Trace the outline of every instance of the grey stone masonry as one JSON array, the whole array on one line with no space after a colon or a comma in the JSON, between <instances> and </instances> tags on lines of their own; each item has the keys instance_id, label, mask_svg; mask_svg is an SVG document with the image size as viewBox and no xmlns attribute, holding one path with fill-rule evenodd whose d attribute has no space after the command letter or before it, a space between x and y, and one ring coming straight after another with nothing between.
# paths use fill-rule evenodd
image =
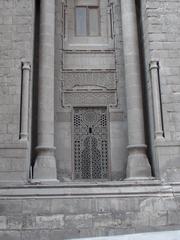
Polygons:
<instances>
[{"instance_id":1,"label":"grey stone masonry","mask_svg":"<svg viewBox=\"0 0 180 240\"><path fill-rule=\"evenodd\" d=\"M141 1L141 18L143 31L142 36L144 45L145 55L146 77L146 84L148 96L148 106L150 127L151 143L151 150L153 158L153 165L154 171L159 178L169 181L180 181L180 163L179 159L180 149L180 145L179 130L180 126L179 122L180 116L180 80L180 26L179 28L180 17L179 13L180 9L180 2L175 0L171 1L153 1L147 0L145 1ZM155 93L153 90L153 85L150 78L149 65L152 61L159 62L159 82L160 98L162 110L162 120L164 137L164 141L154 141L154 139L156 128L157 127L153 126L157 119L155 112L156 110L153 106L152 97Z\"/></svg>"},{"instance_id":2,"label":"grey stone masonry","mask_svg":"<svg viewBox=\"0 0 180 240\"><path fill-rule=\"evenodd\" d=\"M163 109L164 119L164 125L166 138L173 141L179 141L179 122L180 108L178 107L179 99L179 79L180 69L179 71L180 64L179 62L180 54L179 50L180 46L180 32L179 25L180 15L179 17L180 1L146 1L146 7L148 26L148 30L149 46L150 56L151 60L158 60L160 65L160 78L162 98Z\"/></svg>"},{"instance_id":3,"label":"grey stone masonry","mask_svg":"<svg viewBox=\"0 0 180 240\"><path fill-rule=\"evenodd\" d=\"M22 67L22 63L27 62L32 63L33 47L33 35L34 13L34 1L30 0L1 0L0 3L0 182L5 182L9 181L14 182L20 181L21 182L26 182L27 180L29 168L28 147L27 143L23 142L20 142L19 138L20 130L20 115L21 101ZM31 90L31 76L30 74L29 85ZM26 120L30 121L30 116L26 115ZM26 109L28 114L30 109ZM26 129L30 126L26 124ZM30 97L30 92L27 93Z\"/></svg>"},{"instance_id":4,"label":"grey stone masonry","mask_svg":"<svg viewBox=\"0 0 180 240\"><path fill-rule=\"evenodd\" d=\"M180 0L43 0L0 0L0 240L58 240L87 237L109 236L134 233L180 229ZM101 125L107 125L107 129L97 128L97 132L108 133L107 145L101 142L104 149L92 159L95 163L102 154L108 161L109 179L73 179L74 158L73 133L73 106L81 107L85 99L86 107L107 108L107 118L102 118ZM100 11L101 36L75 36L74 12L75 4L95 4ZM100 97L114 92L117 100L99 104ZM69 101L69 96L82 96L81 102L74 103L72 97L71 104L63 105L63 93ZM36 154L36 162L33 171L35 183L29 179L30 160ZM84 151L87 157L87 162L97 149L88 146L88 151ZM154 177L149 179L151 172L149 161ZM132 181L123 180L127 175ZM127 145L130 144L129 159ZM77 161L81 169L82 161ZM90 135L93 129L87 128ZM97 134L100 141L104 139ZM28 62L28 66L21 64ZM19 137L26 137L24 141Z\"/></svg>"},{"instance_id":5,"label":"grey stone masonry","mask_svg":"<svg viewBox=\"0 0 180 240\"><path fill-rule=\"evenodd\" d=\"M32 62L32 58L33 48L32 44L33 42L33 18L34 14L33 7L33 1L29 0L22 0L18 1L14 0L1 0L0 3L0 143L13 143L18 141L19 135L20 106L21 82L21 63L25 61Z\"/></svg>"},{"instance_id":6,"label":"grey stone masonry","mask_svg":"<svg viewBox=\"0 0 180 240\"><path fill-rule=\"evenodd\" d=\"M59 240L84 237L109 236L133 233L156 231L178 230L180 226L180 204L179 191L176 186L170 185L162 185L157 182L152 185L152 181L145 184L136 182L130 185L126 183L120 185L117 181L111 184L87 184L86 186L78 184L64 184L55 187L45 186L28 186L20 187L0 188L0 208L1 212L0 217L0 239L25 240L43 239L44 240Z\"/></svg>"}]
</instances>

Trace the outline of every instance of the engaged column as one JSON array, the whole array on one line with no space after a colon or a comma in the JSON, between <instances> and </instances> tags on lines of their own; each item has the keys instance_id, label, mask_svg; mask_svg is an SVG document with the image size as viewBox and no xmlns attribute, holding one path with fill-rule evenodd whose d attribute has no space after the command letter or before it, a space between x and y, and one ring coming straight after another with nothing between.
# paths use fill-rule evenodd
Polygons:
<instances>
[{"instance_id":1,"label":"engaged column","mask_svg":"<svg viewBox=\"0 0 180 240\"><path fill-rule=\"evenodd\" d=\"M128 138L129 144L128 149L129 153L128 154L127 171L126 173L127 179L134 179L149 178L151 175L151 168L146 154L146 150L144 128L143 108L142 99L140 68L139 52L138 39L137 20L136 15L135 0L121 0L122 27L123 31L124 60L125 68L126 93L127 103L128 130Z\"/></svg>"},{"instance_id":2,"label":"engaged column","mask_svg":"<svg viewBox=\"0 0 180 240\"><path fill-rule=\"evenodd\" d=\"M41 0L40 5L40 38L39 61L39 68L38 91L38 138L37 155L35 164L34 169L34 179L38 181L44 182L53 181L57 181L56 158L55 160L54 153L55 148L54 145L54 48L55 14L55 0Z\"/></svg>"}]
</instances>

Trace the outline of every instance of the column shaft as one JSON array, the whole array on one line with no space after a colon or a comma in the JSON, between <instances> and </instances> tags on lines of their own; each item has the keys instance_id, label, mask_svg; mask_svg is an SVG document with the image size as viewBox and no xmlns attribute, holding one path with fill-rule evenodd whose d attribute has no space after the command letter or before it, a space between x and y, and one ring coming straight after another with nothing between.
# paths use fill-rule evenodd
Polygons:
<instances>
[{"instance_id":1,"label":"column shaft","mask_svg":"<svg viewBox=\"0 0 180 240\"><path fill-rule=\"evenodd\" d=\"M126 89L127 105L128 127L128 136L129 144L128 149L129 153L127 167L127 178L146 178L151 176L151 170L148 159L146 155L146 150L144 128L143 108L142 99L141 78L140 69L139 48L138 41L138 37L137 20L136 13L135 0L121 0L122 27L123 33L124 58L125 70Z\"/></svg>"},{"instance_id":2,"label":"column shaft","mask_svg":"<svg viewBox=\"0 0 180 240\"><path fill-rule=\"evenodd\" d=\"M21 123L20 138L21 140L26 141L28 138L28 119L29 101L29 90L30 72L30 63L28 62L24 62L22 66L22 94L21 111Z\"/></svg>"},{"instance_id":3,"label":"column shaft","mask_svg":"<svg viewBox=\"0 0 180 240\"><path fill-rule=\"evenodd\" d=\"M55 151L54 142L54 45L55 23L55 0L41 0L40 5L40 36L39 59L39 68L38 91L38 138L37 155L34 170L34 179L41 181L53 181L57 179L56 166L56 161L54 155L54 149Z\"/></svg>"},{"instance_id":4,"label":"column shaft","mask_svg":"<svg viewBox=\"0 0 180 240\"><path fill-rule=\"evenodd\" d=\"M155 132L155 140L159 141L164 140L163 133L162 122L161 109L160 96L159 79L159 73L158 75L159 70L159 66L157 61L151 61L150 64L151 82L152 87L153 103L154 116Z\"/></svg>"}]
</instances>

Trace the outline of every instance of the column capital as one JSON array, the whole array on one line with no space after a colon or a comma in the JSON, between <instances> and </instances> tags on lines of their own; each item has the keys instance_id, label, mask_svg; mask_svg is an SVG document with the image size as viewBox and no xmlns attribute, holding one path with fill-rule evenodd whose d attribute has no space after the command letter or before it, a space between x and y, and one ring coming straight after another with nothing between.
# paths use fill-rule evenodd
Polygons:
<instances>
[{"instance_id":1,"label":"column capital","mask_svg":"<svg viewBox=\"0 0 180 240\"><path fill-rule=\"evenodd\" d=\"M30 70L31 69L31 65L30 62L26 61L28 62L23 62L22 65L22 70Z\"/></svg>"},{"instance_id":2,"label":"column capital","mask_svg":"<svg viewBox=\"0 0 180 240\"><path fill-rule=\"evenodd\" d=\"M159 65L159 61L153 60L151 60L149 64L149 70L151 71L153 69L159 69L160 68Z\"/></svg>"}]
</instances>

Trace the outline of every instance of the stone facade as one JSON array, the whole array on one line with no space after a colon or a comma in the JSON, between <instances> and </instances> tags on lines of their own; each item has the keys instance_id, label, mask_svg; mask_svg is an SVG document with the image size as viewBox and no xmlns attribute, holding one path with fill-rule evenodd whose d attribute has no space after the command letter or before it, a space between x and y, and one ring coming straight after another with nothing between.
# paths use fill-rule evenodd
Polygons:
<instances>
[{"instance_id":1,"label":"stone facade","mask_svg":"<svg viewBox=\"0 0 180 240\"><path fill-rule=\"evenodd\" d=\"M20 127L21 82L22 64L23 62L28 61L32 64L33 42L34 6L33 1L1 1L0 6L0 34L1 42L0 47L1 51L0 64L0 94L1 98L0 105L0 146L0 158L1 172L0 181L27 181L30 157L27 143L19 141ZM30 128L30 121L29 126Z\"/></svg>"},{"instance_id":2,"label":"stone facade","mask_svg":"<svg viewBox=\"0 0 180 240\"><path fill-rule=\"evenodd\" d=\"M0 0L0 7L0 239L53 239L51 240L84 237L114 235L140 232L179 229L180 215L180 109L179 104L180 98L180 2L176 0L143 0L139 1L129 0L79 0L75 1L69 0ZM78 109L86 111L89 117L88 130L89 144L93 143L92 130L98 144L89 154L96 152L95 163L98 162L100 151L102 164L107 162L108 177L83 179L84 173L75 177L76 170L82 171L82 154L84 154L83 144L77 146L75 141L79 136L74 127L75 119L74 114ZM89 5L99 7L101 35L94 37L75 36L75 6L84 6ZM93 125L94 113L98 114L105 108L108 115L103 115L101 126L107 137L106 141L99 149L99 134ZM77 115L76 124L80 120ZM101 166L100 173L105 168ZM93 177L93 169L90 173Z\"/></svg>"},{"instance_id":3,"label":"stone facade","mask_svg":"<svg viewBox=\"0 0 180 240\"><path fill-rule=\"evenodd\" d=\"M178 16L179 3L175 1L170 3L167 1L157 1L159 2L151 1L145 1L146 5L143 1L141 10L142 22L142 27L145 56L146 78L146 86L149 98L149 103L148 107L151 136L152 146L154 146L154 166L158 163L157 169L159 177L168 181L179 181L179 163L179 153L178 124L179 126L178 119L179 112L178 101L179 96L178 89L178 77L179 73L178 60L179 55L178 51L179 39L178 40L179 32L179 27L176 23ZM153 142L154 134L151 130L154 129L154 125L152 117L153 113L153 106L151 98L152 96L152 87L148 68L148 64L152 61L159 61L159 75L161 96L162 112L164 135L164 141L159 141Z\"/></svg>"}]
</instances>

